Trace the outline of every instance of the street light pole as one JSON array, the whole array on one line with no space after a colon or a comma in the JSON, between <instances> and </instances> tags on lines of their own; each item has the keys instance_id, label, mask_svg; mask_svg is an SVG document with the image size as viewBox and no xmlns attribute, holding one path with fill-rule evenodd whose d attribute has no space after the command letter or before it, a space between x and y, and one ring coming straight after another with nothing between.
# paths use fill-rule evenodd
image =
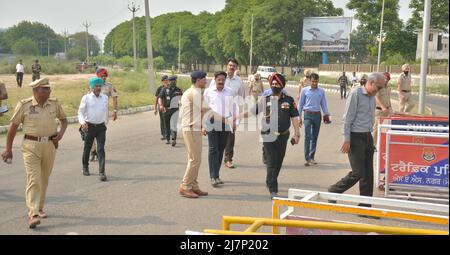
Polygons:
<instances>
[{"instance_id":1,"label":"street light pole","mask_svg":"<svg viewBox=\"0 0 450 255\"><path fill-rule=\"evenodd\" d=\"M133 1L131 9L129 5L128 4L128 8L133 14L133 18L132 22L133 26L133 44L134 62L134 70L137 71L137 60L136 47L136 43L135 26L135 12L136 12L140 9L139 6L136 9L135 4Z\"/></svg>"},{"instance_id":2,"label":"street light pole","mask_svg":"<svg viewBox=\"0 0 450 255\"><path fill-rule=\"evenodd\" d=\"M154 94L155 89L154 88L153 65L152 43L151 34L151 24L149 10L149 0L145 0L145 4L146 34L147 48L148 68L148 75L150 94Z\"/></svg>"},{"instance_id":3,"label":"street light pole","mask_svg":"<svg viewBox=\"0 0 450 255\"><path fill-rule=\"evenodd\" d=\"M381 56L381 52L382 36L383 28L384 10L385 0L383 0L382 3L381 21L380 26L379 40L378 53L377 68L377 72L379 72L380 62Z\"/></svg>"},{"instance_id":4,"label":"street light pole","mask_svg":"<svg viewBox=\"0 0 450 255\"><path fill-rule=\"evenodd\" d=\"M430 25L431 0L425 0L424 5L423 27L422 44L421 66L420 71L420 80L419 103L419 114L424 114L425 110L425 102L426 82L426 78L428 71L428 53L429 43L428 41Z\"/></svg>"},{"instance_id":5,"label":"street light pole","mask_svg":"<svg viewBox=\"0 0 450 255\"><path fill-rule=\"evenodd\" d=\"M179 36L178 51L178 73L181 73L181 24L179 27Z\"/></svg>"},{"instance_id":6,"label":"street light pole","mask_svg":"<svg viewBox=\"0 0 450 255\"><path fill-rule=\"evenodd\" d=\"M251 40L250 44L251 42L250 47L250 73L252 73L252 59L253 43L253 20L254 16L252 13L251 24Z\"/></svg>"}]
</instances>

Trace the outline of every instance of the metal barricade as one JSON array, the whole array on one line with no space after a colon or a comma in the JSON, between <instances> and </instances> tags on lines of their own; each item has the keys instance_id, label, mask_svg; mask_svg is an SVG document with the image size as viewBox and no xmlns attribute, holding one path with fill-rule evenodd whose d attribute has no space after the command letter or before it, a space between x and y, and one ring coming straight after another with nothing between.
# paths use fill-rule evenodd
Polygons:
<instances>
[{"instance_id":1,"label":"metal barricade","mask_svg":"<svg viewBox=\"0 0 450 255\"><path fill-rule=\"evenodd\" d=\"M448 204L449 193L448 186L448 174L449 170L448 157L448 137L449 139L448 127L440 127L396 125L380 124L378 127L376 168L376 186L380 189L384 189L386 197L400 198L404 199ZM381 149L381 134L382 129L388 129L388 132L383 133L386 138L385 149L385 154ZM388 162L393 160L392 155L395 155L398 162ZM405 131L413 129L418 131ZM392 174L395 172L395 179ZM391 149L394 145L395 150Z\"/></svg>"},{"instance_id":2,"label":"metal barricade","mask_svg":"<svg viewBox=\"0 0 450 255\"><path fill-rule=\"evenodd\" d=\"M351 214L373 216L377 217L428 223L445 225L449 225L449 206L440 204L412 201L374 197L352 195L323 192L295 189L289 189L288 194L288 198L284 198L274 197L272 204L272 217L275 219L285 219L294 212L294 207L301 208L312 209L345 213ZM369 204L378 207L366 207L347 204L342 204L334 203L335 201L341 203L358 203ZM287 206L289 209L280 214L280 206ZM272 233L278 233L278 229L274 225ZM396 208L395 210L388 208Z\"/></svg>"}]
</instances>

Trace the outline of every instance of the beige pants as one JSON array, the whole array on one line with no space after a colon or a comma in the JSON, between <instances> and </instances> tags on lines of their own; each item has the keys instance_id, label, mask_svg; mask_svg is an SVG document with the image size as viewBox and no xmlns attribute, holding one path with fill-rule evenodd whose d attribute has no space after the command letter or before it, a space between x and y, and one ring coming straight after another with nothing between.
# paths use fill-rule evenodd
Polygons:
<instances>
[{"instance_id":1,"label":"beige pants","mask_svg":"<svg viewBox=\"0 0 450 255\"><path fill-rule=\"evenodd\" d=\"M22 144L22 153L27 177L26 202L28 209L28 216L38 215L39 210L43 210L49 178L52 170L56 154L56 150L52 142L38 142L25 139Z\"/></svg>"},{"instance_id":2,"label":"beige pants","mask_svg":"<svg viewBox=\"0 0 450 255\"><path fill-rule=\"evenodd\" d=\"M182 131L183 137L187 151L188 155L188 161L186 170L180 187L185 190L200 189L197 181L198 175L199 170L201 162L202 146L202 136L200 131Z\"/></svg>"},{"instance_id":3,"label":"beige pants","mask_svg":"<svg viewBox=\"0 0 450 255\"><path fill-rule=\"evenodd\" d=\"M412 102L411 92L406 92L408 93L402 92L403 95L400 94L399 96L400 100L400 107L399 111L402 112L410 112L414 105L413 100Z\"/></svg>"},{"instance_id":4,"label":"beige pants","mask_svg":"<svg viewBox=\"0 0 450 255\"><path fill-rule=\"evenodd\" d=\"M393 114L392 108L389 108L388 111L383 113L382 111L377 109L375 112L375 121L373 131L373 136L374 146L377 146L377 139L378 131L378 127L380 116L383 117L387 117ZM378 151L378 148L377 149Z\"/></svg>"}]
</instances>

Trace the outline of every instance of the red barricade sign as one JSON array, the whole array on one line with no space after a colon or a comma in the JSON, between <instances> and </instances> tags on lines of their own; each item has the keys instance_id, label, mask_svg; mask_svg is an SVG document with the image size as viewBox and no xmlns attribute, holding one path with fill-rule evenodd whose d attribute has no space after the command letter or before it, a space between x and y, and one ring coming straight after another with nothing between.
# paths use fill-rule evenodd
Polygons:
<instances>
[{"instance_id":1,"label":"red barricade sign","mask_svg":"<svg viewBox=\"0 0 450 255\"><path fill-rule=\"evenodd\" d=\"M417 186L439 188L448 188L449 164L449 157L448 138L429 137L414 135L405 135L390 134L389 157L389 168L387 180L389 184L412 185ZM389 118L385 118L383 124L400 125L411 127L407 129L396 129L405 131L434 132L430 130L415 130L414 126L437 126L448 127L448 117L428 117L406 116L394 116ZM379 178L378 182L385 182L384 177L386 162L386 130L383 130L380 135L380 146L378 149L379 157L378 174Z\"/></svg>"}]
</instances>

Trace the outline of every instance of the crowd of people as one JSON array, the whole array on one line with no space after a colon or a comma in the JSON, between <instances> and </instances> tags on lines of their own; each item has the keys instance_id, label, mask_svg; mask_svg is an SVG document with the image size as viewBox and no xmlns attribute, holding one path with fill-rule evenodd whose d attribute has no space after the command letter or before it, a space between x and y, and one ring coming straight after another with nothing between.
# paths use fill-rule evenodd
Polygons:
<instances>
[{"instance_id":1,"label":"crowd of people","mask_svg":"<svg viewBox=\"0 0 450 255\"><path fill-rule=\"evenodd\" d=\"M206 197L209 193L201 189L198 180L202 151L202 136L208 136L208 163L211 186L217 188L226 182L220 178L221 167L234 168L234 150L237 128L244 119L255 115L261 118L260 130L262 141L263 162L266 166L266 185L271 198L278 196L278 177L282 168L288 142L294 145L300 143L300 129L304 126L304 166L309 167L318 164L315 158L321 124L331 124L331 114L328 109L325 90L319 86L319 75L306 68L295 99L286 91L286 76L275 72L268 79L269 89L265 90L260 76L256 74L248 78L248 96L246 100L244 83L238 74L238 61L230 57L225 71L214 72L214 77L208 86L205 71L195 71L191 73L191 87L183 92L177 85L177 76L163 76L155 95L154 113L160 115L160 128L161 140L176 147L177 131L181 131L187 153L187 166L178 191L181 196L191 198ZM22 150L27 177L26 202L28 209L28 223L30 228L34 228L47 216L44 210L46 192L58 145L67 127L67 118L59 100L50 97L51 87L49 78L40 78L41 68L37 60L33 66L33 80L29 85L34 95L18 103L13 113L2 159L9 164L13 156L12 146L18 127L22 125L24 136ZM329 192L343 193L355 184L360 182L360 195L373 196L373 163L374 143L372 133L377 123L376 118L390 116L393 112L390 100L389 73L374 73L357 78L354 72L351 80L353 87L347 95L346 88L349 82L344 72L338 79L341 90L341 98L346 100L343 133L344 141L340 150L347 154L352 168L350 173L335 184L329 187ZM109 98L113 100L112 120L117 120L118 94L113 84L107 82L108 70L100 67L88 81L89 90L81 99L78 111L79 130L83 141L82 175L90 176L89 162L97 159L99 164L99 176L101 181L107 181L105 162L105 143L109 112ZM404 65L397 83L400 96L401 112L411 108L411 80L409 65ZM20 88L23 77L23 66L20 60L17 69L17 81ZM4 84L0 81L0 101L8 98ZM59 128L54 119L59 119Z\"/></svg>"}]
</instances>

